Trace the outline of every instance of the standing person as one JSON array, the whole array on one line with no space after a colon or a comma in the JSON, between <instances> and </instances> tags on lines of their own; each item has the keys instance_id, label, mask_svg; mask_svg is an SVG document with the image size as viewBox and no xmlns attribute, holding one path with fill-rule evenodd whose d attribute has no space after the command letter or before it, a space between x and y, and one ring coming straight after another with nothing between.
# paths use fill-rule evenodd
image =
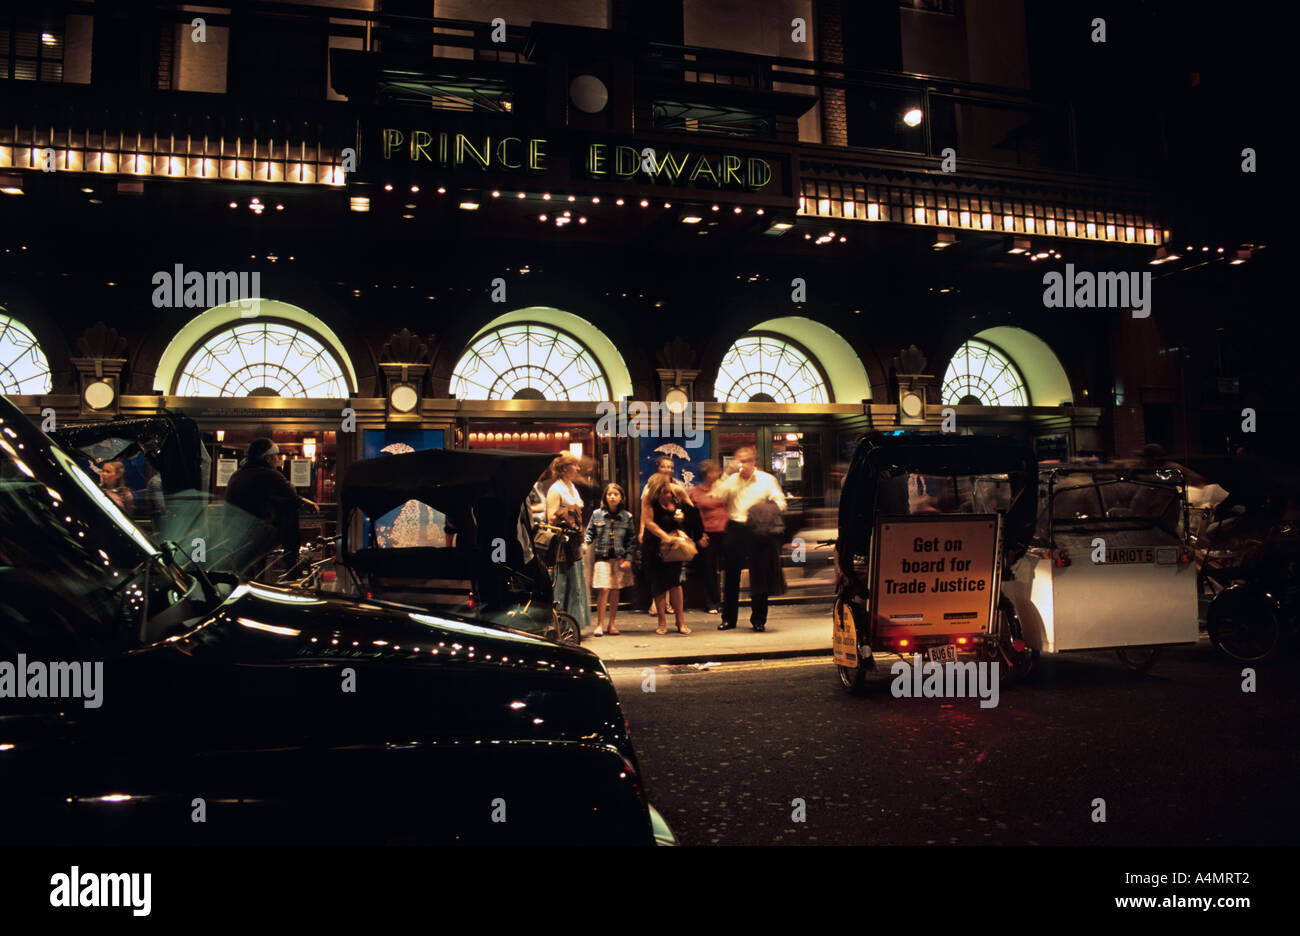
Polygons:
<instances>
[{"instance_id":1,"label":"standing person","mask_svg":"<svg viewBox=\"0 0 1300 936\"><path fill-rule=\"evenodd\" d=\"M129 517L133 516L134 504L134 495L124 482L125 469L122 461L107 461L99 471L101 486L110 499Z\"/></svg>"},{"instance_id":2,"label":"standing person","mask_svg":"<svg viewBox=\"0 0 1300 936\"><path fill-rule=\"evenodd\" d=\"M702 535L696 509L686 501L684 489L667 477L657 474L649 482L650 512L644 519L645 532L642 543L642 565L658 615L657 634L667 634L665 609L667 600L671 600L678 633L689 636L693 631L685 624L681 589L686 563L682 561L664 561L660 547L661 543L670 543L678 531L683 531L695 541Z\"/></svg>"},{"instance_id":3,"label":"standing person","mask_svg":"<svg viewBox=\"0 0 1300 936\"><path fill-rule=\"evenodd\" d=\"M145 465L146 482L144 490L147 517L153 522L155 530L159 529L161 522L166 510L166 505L161 474L151 461L146 458Z\"/></svg>"},{"instance_id":4,"label":"standing person","mask_svg":"<svg viewBox=\"0 0 1300 936\"><path fill-rule=\"evenodd\" d=\"M662 455L655 459L655 472L643 487L640 498L641 506L640 520L637 533L638 539L644 538L645 518L651 513L650 482L655 475L661 475L671 480L673 479L674 465L672 457L667 455Z\"/></svg>"},{"instance_id":5,"label":"standing person","mask_svg":"<svg viewBox=\"0 0 1300 936\"><path fill-rule=\"evenodd\" d=\"M689 495L682 486L673 479L674 463L672 456L664 454L655 459L655 472L643 487L640 500L640 507L639 524L637 532L637 542L643 541L645 534L645 520L652 512L652 499L650 493L650 482L657 476L661 476L675 483L679 498L684 498L687 503L691 503ZM647 613L653 616L656 612L652 593L650 607Z\"/></svg>"},{"instance_id":6,"label":"standing person","mask_svg":"<svg viewBox=\"0 0 1300 936\"><path fill-rule=\"evenodd\" d=\"M713 486L713 494L725 500L728 517L725 533L726 547L722 619L719 631L737 627L740 572L746 567L750 570L751 625L757 633L765 630L769 594L784 594L784 581L781 574L779 545L770 531L750 524L750 512L756 505L771 502L779 513L786 509L785 497L774 476L756 468L756 448L746 445L736 451L724 478Z\"/></svg>"},{"instance_id":7,"label":"standing person","mask_svg":"<svg viewBox=\"0 0 1300 936\"><path fill-rule=\"evenodd\" d=\"M551 466L551 473L554 480L547 492L546 505L547 522L553 525L565 527L566 531L555 569L554 597L561 610L573 616L581 630L586 630L590 623L590 613L583 561L582 524L583 502L575 484L580 468L580 460L569 452L556 457Z\"/></svg>"},{"instance_id":8,"label":"standing person","mask_svg":"<svg viewBox=\"0 0 1300 936\"><path fill-rule=\"evenodd\" d=\"M612 636L621 634L615 625L620 589L633 583L630 553L636 543L633 537L633 517L624 505L624 492L620 485L611 482L605 488L601 504L593 513L587 526L585 538L594 561L592 587L596 591L597 623L592 636L601 636L606 633ZM608 629L604 624L607 603L609 618Z\"/></svg>"},{"instance_id":9,"label":"standing person","mask_svg":"<svg viewBox=\"0 0 1300 936\"><path fill-rule=\"evenodd\" d=\"M700 542L700 551L695 561L695 568L698 572L707 613L716 614L721 606L719 578L721 559L725 549L725 530L728 518L725 500L714 493L714 488L722 473L717 462L706 460L700 463L701 482L690 489L691 498L700 511L704 534Z\"/></svg>"},{"instance_id":10,"label":"standing person","mask_svg":"<svg viewBox=\"0 0 1300 936\"><path fill-rule=\"evenodd\" d=\"M281 471L285 459L271 438L256 438L250 443L247 456L241 466L231 477L226 490L226 502L244 511L260 523L261 531L250 531L235 550L235 570L240 573L278 544L284 548L285 569L292 567L297 561L299 542L298 506L302 502L317 511L318 504L300 496Z\"/></svg>"},{"instance_id":11,"label":"standing person","mask_svg":"<svg viewBox=\"0 0 1300 936\"><path fill-rule=\"evenodd\" d=\"M579 527L585 530L594 511L599 508L603 497L603 490L597 478L597 461L591 456L580 456L578 476L574 482L580 496L584 502L584 508ZM592 606L592 596L595 559L590 548L584 548L582 559L584 567L584 577L588 607Z\"/></svg>"}]
</instances>

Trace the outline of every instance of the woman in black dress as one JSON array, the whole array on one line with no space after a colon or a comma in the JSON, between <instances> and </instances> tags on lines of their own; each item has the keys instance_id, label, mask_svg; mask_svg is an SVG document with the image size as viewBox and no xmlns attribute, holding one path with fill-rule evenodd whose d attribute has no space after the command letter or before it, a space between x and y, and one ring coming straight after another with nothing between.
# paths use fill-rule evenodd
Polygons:
<instances>
[{"instance_id":1,"label":"woman in black dress","mask_svg":"<svg viewBox=\"0 0 1300 936\"><path fill-rule=\"evenodd\" d=\"M644 518L645 529L642 542L643 572L647 579L658 617L657 634L667 634L665 609L666 601L671 598L678 632L685 635L691 634L691 629L685 623L683 612L682 587L686 562L665 562L661 556L660 543L671 541L677 531L682 530L695 541L703 535L698 512L690 503L683 488L669 478L657 474L651 478L648 491L650 511Z\"/></svg>"}]
</instances>

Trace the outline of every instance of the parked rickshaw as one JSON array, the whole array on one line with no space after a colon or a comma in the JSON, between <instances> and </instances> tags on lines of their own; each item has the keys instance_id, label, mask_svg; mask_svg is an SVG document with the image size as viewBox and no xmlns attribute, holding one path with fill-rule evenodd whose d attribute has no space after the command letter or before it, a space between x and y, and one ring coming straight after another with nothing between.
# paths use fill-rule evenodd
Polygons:
<instances>
[{"instance_id":1,"label":"parked rickshaw","mask_svg":"<svg viewBox=\"0 0 1300 936\"><path fill-rule=\"evenodd\" d=\"M1197 562L1199 595L1210 640L1218 650L1235 660L1255 664L1272 656L1297 630L1297 613L1300 609L1300 472L1288 463L1263 457L1223 455L1192 459L1190 466L1205 484L1197 492L1216 488L1217 497L1201 496L1202 508L1193 511L1192 540Z\"/></svg>"},{"instance_id":2,"label":"parked rickshaw","mask_svg":"<svg viewBox=\"0 0 1300 936\"><path fill-rule=\"evenodd\" d=\"M1013 440L999 437L876 432L860 441L845 477L841 498L836 552L837 574L833 632L834 658L842 685L851 693L862 690L867 672L875 669L875 653L920 654L931 662L1002 661L1012 677L1026 673L1033 661L1013 605L1002 593L1003 578L1029 546L1035 523L1037 463L1033 450Z\"/></svg>"},{"instance_id":3,"label":"parked rickshaw","mask_svg":"<svg viewBox=\"0 0 1300 936\"><path fill-rule=\"evenodd\" d=\"M1003 589L1015 606L1027 645L1036 653L1112 649L1129 667L1143 671L1153 666L1164 646L1194 643L1198 639L1196 571L1189 542L1186 485L1181 469L1144 467L1063 464L1041 468L1038 487L1038 515L1032 545L1013 567L1013 578Z\"/></svg>"},{"instance_id":4,"label":"parked rickshaw","mask_svg":"<svg viewBox=\"0 0 1300 936\"><path fill-rule=\"evenodd\" d=\"M340 490L343 519L343 561L359 593L367 597L414 605L490 625L509 627L576 644L581 632L573 617L554 608L550 575L534 553L525 502L536 481L549 466L553 455L498 451L428 450L375 457L355 462L345 471Z\"/></svg>"}]
</instances>

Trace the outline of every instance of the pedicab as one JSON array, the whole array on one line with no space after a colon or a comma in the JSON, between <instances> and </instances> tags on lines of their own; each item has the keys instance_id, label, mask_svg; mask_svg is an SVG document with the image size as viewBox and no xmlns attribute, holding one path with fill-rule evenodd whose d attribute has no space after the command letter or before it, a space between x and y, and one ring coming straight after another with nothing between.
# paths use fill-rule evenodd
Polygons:
<instances>
[{"instance_id":1,"label":"pedicab","mask_svg":"<svg viewBox=\"0 0 1300 936\"><path fill-rule=\"evenodd\" d=\"M343 528L342 558L357 595L411 605L487 625L512 628L576 644L582 635L574 618L554 608L551 577L533 550L526 500L537 479L548 469L554 455L504 451L425 450L360 460L347 468L340 488Z\"/></svg>"},{"instance_id":2,"label":"pedicab","mask_svg":"<svg viewBox=\"0 0 1300 936\"><path fill-rule=\"evenodd\" d=\"M1164 646L1195 643L1198 638L1197 574L1189 538L1186 482L1181 468L1060 464L1040 469L1037 520L1032 544L1013 567L1013 578L1003 589L1014 605L1028 646L1036 653L1114 649L1123 663L1141 672L1152 667Z\"/></svg>"},{"instance_id":3,"label":"pedicab","mask_svg":"<svg viewBox=\"0 0 1300 936\"><path fill-rule=\"evenodd\" d=\"M1004 437L899 433L873 434L860 441L846 474L839 508L833 636L834 659L843 687L852 693L861 691L879 653L923 656L928 662L1001 661L1013 677L1026 673L1033 660L1012 604L1001 591L1011 565L1025 553L1034 530L1038 463L1032 449Z\"/></svg>"}]
</instances>

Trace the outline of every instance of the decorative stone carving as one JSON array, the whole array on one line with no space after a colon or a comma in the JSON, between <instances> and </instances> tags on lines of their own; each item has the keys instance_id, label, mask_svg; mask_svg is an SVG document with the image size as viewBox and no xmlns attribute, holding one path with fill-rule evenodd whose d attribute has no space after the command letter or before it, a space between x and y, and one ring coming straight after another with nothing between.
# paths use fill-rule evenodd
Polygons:
<instances>
[{"instance_id":1,"label":"decorative stone carving","mask_svg":"<svg viewBox=\"0 0 1300 936\"><path fill-rule=\"evenodd\" d=\"M429 350L434 341L434 336L430 335L427 344L407 328L403 328L400 332L394 333L383 346L380 353L380 362L387 364L420 364L428 362Z\"/></svg>"},{"instance_id":2,"label":"decorative stone carving","mask_svg":"<svg viewBox=\"0 0 1300 936\"><path fill-rule=\"evenodd\" d=\"M902 375L925 374L926 370L927 360L924 354L919 350L915 344L911 344L907 348L902 349L894 361L895 370L897 374Z\"/></svg>"},{"instance_id":3,"label":"decorative stone carving","mask_svg":"<svg viewBox=\"0 0 1300 936\"><path fill-rule=\"evenodd\" d=\"M116 329L109 328L104 322L98 321L95 325L85 330L77 342L77 347L81 357L90 359L125 360L128 342L118 334Z\"/></svg>"},{"instance_id":4,"label":"decorative stone carving","mask_svg":"<svg viewBox=\"0 0 1300 936\"><path fill-rule=\"evenodd\" d=\"M665 344L662 349L656 352L656 359L661 369L680 371L694 370L697 358L694 348L680 336L676 336L672 341Z\"/></svg>"}]
</instances>

